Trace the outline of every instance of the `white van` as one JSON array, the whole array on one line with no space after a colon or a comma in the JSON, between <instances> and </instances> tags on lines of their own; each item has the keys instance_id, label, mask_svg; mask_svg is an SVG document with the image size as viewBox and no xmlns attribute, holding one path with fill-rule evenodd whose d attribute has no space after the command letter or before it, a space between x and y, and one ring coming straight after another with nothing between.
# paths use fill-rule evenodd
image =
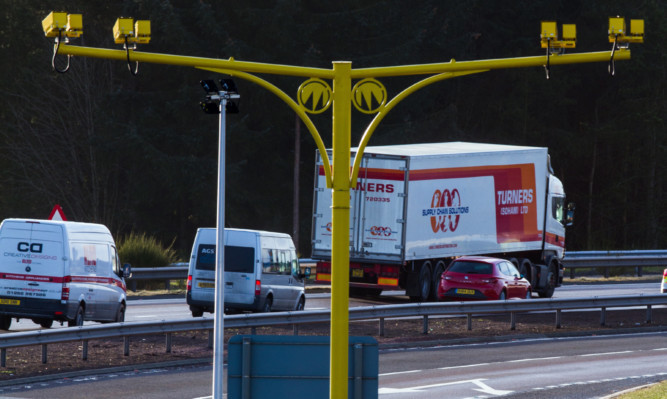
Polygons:
<instances>
[{"instance_id":1,"label":"white van","mask_svg":"<svg viewBox=\"0 0 667 399\"><path fill-rule=\"evenodd\" d=\"M81 326L85 320L107 322L124 321L126 305L126 286L124 278L130 275L129 265L121 267L116 247L111 234L105 226L98 224L61 221L26 219L6 219L0 225L0 329L8 331L12 319L28 318L45 328L50 328L54 320L62 322L67 321L69 326Z\"/></svg>"},{"instance_id":2,"label":"white van","mask_svg":"<svg viewBox=\"0 0 667 399\"><path fill-rule=\"evenodd\" d=\"M246 310L268 312L272 310L303 310L305 305L304 283L294 245L291 238L288 234L251 230L235 229L224 229L224 278L225 282L224 293L224 303L226 311ZM189 267L186 300L194 317L200 317L205 312L214 312L215 292L216 228L199 228L193 246Z\"/></svg>"}]
</instances>

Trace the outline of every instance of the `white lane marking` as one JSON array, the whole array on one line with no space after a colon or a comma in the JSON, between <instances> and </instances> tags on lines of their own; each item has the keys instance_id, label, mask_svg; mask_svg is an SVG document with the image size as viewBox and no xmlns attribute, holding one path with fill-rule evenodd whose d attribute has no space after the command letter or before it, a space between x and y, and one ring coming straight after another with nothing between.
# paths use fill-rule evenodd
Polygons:
<instances>
[{"instance_id":1,"label":"white lane marking","mask_svg":"<svg viewBox=\"0 0 667 399\"><path fill-rule=\"evenodd\" d=\"M586 354L578 355L581 357L603 356L610 355L624 354L636 352L634 351L620 351L616 352L612 352L596 353Z\"/></svg>"},{"instance_id":2,"label":"white lane marking","mask_svg":"<svg viewBox=\"0 0 667 399\"><path fill-rule=\"evenodd\" d=\"M379 376L388 376L404 374L417 373L419 373L423 371L421 370L410 370L408 371L393 372L387 373L379 374Z\"/></svg>"},{"instance_id":3,"label":"white lane marking","mask_svg":"<svg viewBox=\"0 0 667 399\"><path fill-rule=\"evenodd\" d=\"M418 393L430 388L434 388L454 385L469 384L473 384L479 388L472 388L473 390L488 394L499 396L506 395L514 391L497 390L482 382L487 380L485 379L475 379L473 380L466 380L435 384L403 388L380 388L378 391L379 394L408 393Z\"/></svg>"}]
</instances>

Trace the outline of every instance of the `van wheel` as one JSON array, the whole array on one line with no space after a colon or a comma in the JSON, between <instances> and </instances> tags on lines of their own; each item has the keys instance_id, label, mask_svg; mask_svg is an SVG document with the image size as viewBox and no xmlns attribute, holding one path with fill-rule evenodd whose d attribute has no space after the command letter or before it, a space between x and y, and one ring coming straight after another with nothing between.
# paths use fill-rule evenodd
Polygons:
<instances>
[{"instance_id":1,"label":"van wheel","mask_svg":"<svg viewBox=\"0 0 667 399\"><path fill-rule=\"evenodd\" d=\"M124 322L125 316L125 304L123 303L122 302L119 306L116 316L115 322Z\"/></svg>"},{"instance_id":2,"label":"van wheel","mask_svg":"<svg viewBox=\"0 0 667 399\"><path fill-rule=\"evenodd\" d=\"M305 308L305 297L303 296L301 296L296 306L295 310L298 311L303 311Z\"/></svg>"},{"instance_id":3,"label":"van wheel","mask_svg":"<svg viewBox=\"0 0 667 399\"><path fill-rule=\"evenodd\" d=\"M83 326L84 318L84 308L81 306L79 306L76 315L74 319L68 321L68 326L70 327Z\"/></svg>"},{"instance_id":4,"label":"van wheel","mask_svg":"<svg viewBox=\"0 0 667 399\"><path fill-rule=\"evenodd\" d=\"M40 326L46 329L48 329L52 327L53 323L53 319L40 319L37 323L41 325Z\"/></svg>"},{"instance_id":5,"label":"van wheel","mask_svg":"<svg viewBox=\"0 0 667 399\"><path fill-rule=\"evenodd\" d=\"M270 296L268 296L265 301L262 311L262 312L267 313L271 312L272 306L272 297Z\"/></svg>"},{"instance_id":6,"label":"van wheel","mask_svg":"<svg viewBox=\"0 0 667 399\"><path fill-rule=\"evenodd\" d=\"M9 330L11 325L12 320L11 317L2 315L4 316L0 316L0 330Z\"/></svg>"}]
</instances>

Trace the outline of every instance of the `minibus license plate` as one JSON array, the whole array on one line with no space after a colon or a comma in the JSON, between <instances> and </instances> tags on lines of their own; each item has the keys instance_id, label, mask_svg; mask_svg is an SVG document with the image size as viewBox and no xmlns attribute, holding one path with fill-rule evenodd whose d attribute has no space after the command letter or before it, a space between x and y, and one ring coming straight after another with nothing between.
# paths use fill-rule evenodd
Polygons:
<instances>
[{"instance_id":1,"label":"minibus license plate","mask_svg":"<svg viewBox=\"0 0 667 399\"><path fill-rule=\"evenodd\" d=\"M198 287L203 288L215 288L215 284L210 282L198 282Z\"/></svg>"},{"instance_id":2,"label":"minibus license plate","mask_svg":"<svg viewBox=\"0 0 667 399\"><path fill-rule=\"evenodd\" d=\"M364 278L363 277L363 269L352 269L352 277Z\"/></svg>"},{"instance_id":3,"label":"minibus license plate","mask_svg":"<svg viewBox=\"0 0 667 399\"><path fill-rule=\"evenodd\" d=\"M456 289L456 293L459 294L470 295L474 295L475 291L471 289L464 289L458 288L460 289Z\"/></svg>"},{"instance_id":4,"label":"minibus license plate","mask_svg":"<svg viewBox=\"0 0 667 399\"><path fill-rule=\"evenodd\" d=\"M20 305L20 300L10 299L0 299L0 304L5 305Z\"/></svg>"}]
</instances>

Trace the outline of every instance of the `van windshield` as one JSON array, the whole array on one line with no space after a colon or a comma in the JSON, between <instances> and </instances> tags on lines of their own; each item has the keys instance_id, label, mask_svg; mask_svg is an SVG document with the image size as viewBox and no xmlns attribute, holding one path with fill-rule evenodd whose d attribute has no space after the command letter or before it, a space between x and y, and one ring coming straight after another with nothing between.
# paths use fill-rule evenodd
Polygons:
<instances>
[{"instance_id":1,"label":"van windshield","mask_svg":"<svg viewBox=\"0 0 667 399\"><path fill-rule=\"evenodd\" d=\"M224 252L225 262L225 271L232 272L254 273L254 264L255 254L254 248L248 247L231 246L227 245ZM215 263L216 259L215 250L215 245L205 244L200 244L198 250L197 262L195 266L197 270L215 270Z\"/></svg>"}]
</instances>

